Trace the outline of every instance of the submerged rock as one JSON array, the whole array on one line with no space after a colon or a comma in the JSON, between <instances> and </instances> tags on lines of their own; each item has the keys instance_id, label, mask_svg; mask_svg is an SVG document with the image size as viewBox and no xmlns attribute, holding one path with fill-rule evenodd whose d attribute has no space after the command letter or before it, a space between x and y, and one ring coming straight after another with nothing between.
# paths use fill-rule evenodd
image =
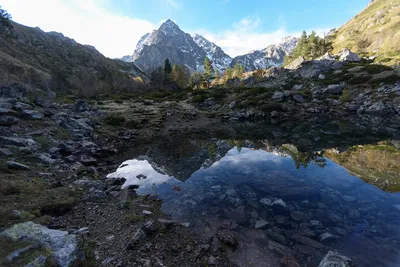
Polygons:
<instances>
[{"instance_id":1,"label":"submerged rock","mask_svg":"<svg viewBox=\"0 0 400 267\"><path fill-rule=\"evenodd\" d=\"M77 259L79 254L78 243L75 235L69 235L67 231L53 230L32 222L24 222L26 223L17 224L2 232L0 235L10 238L13 242L22 241L29 241L47 248L51 252L51 256L58 265L62 267L68 267Z\"/></svg>"},{"instance_id":2,"label":"submerged rock","mask_svg":"<svg viewBox=\"0 0 400 267\"><path fill-rule=\"evenodd\" d=\"M319 267L352 267L354 266L350 258L347 257L337 252L331 251L329 251L325 257L323 259L318 266Z\"/></svg>"}]
</instances>

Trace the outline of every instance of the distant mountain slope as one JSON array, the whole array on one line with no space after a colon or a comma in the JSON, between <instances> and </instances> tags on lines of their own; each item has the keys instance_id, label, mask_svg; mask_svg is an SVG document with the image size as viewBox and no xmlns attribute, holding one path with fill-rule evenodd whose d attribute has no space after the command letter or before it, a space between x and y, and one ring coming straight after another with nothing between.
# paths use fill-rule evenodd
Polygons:
<instances>
[{"instance_id":1,"label":"distant mountain slope","mask_svg":"<svg viewBox=\"0 0 400 267\"><path fill-rule=\"evenodd\" d=\"M141 38L137 45L134 53L132 59L135 64L144 71L148 73L164 64L164 61L167 57L173 64L184 65L193 71L198 70L202 65L207 54L194 41L190 35L184 32L171 20L168 20L162 24L159 29L147 34Z\"/></svg>"},{"instance_id":2,"label":"distant mountain slope","mask_svg":"<svg viewBox=\"0 0 400 267\"><path fill-rule=\"evenodd\" d=\"M253 71L259 69L266 69L271 67L282 66L283 62L285 56L291 53L296 46L298 41L298 38L288 36L288 37L283 38L281 42L277 45L271 45L266 48L261 50L257 50L250 53L233 58L231 63L231 67L238 63L244 67L246 71Z\"/></svg>"},{"instance_id":3,"label":"distant mountain slope","mask_svg":"<svg viewBox=\"0 0 400 267\"><path fill-rule=\"evenodd\" d=\"M212 62L213 64L214 69L218 69L221 72L225 71L229 66L232 61L232 58L228 55L218 46L212 42L208 41L207 39L202 36L198 34L195 34L193 38L197 45L203 49Z\"/></svg>"},{"instance_id":4,"label":"distant mountain slope","mask_svg":"<svg viewBox=\"0 0 400 267\"><path fill-rule=\"evenodd\" d=\"M14 82L19 82L43 89L50 89L65 93L78 93L86 95L92 95L97 93L120 89L142 89L145 85L144 81L148 80L147 76L138 69L134 64L110 59L104 56L93 47L86 45L81 45L72 39L65 37L60 33L52 32L47 33L37 28L33 28L13 23L14 28L12 34L8 36L0 36L0 82L3 84Z\"/></svg>"},{"instance_id":5,"label":"distant mountain slope","mask_svg":"<svg viewBox=\"0 0 400 267\"><path fill-rule=\"evenodd\" d=\"M371 2L367 7L351 20L344 25L338 30L336 38L334 42L334 53L344 48L348 48L355 52L360 53L364 52L370 55L381 55L380 59L388 58L388 63L395 64L400 64L400 0L376 0Z\"/></svg>"}]
</instances>

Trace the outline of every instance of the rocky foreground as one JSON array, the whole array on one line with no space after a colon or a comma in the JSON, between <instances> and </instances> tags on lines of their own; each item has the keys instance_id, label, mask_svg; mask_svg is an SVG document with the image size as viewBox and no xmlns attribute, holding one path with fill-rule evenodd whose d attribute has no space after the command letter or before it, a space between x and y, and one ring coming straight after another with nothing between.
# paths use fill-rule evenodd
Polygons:
<instances>
[{"instance_id":1,"label":"rocky foreground","mask_svg":"<svg viewBox=\"0 0 400 267\"><path fill-rule=\"evenodd\" d=\"M252 78L245 82L244 88L221 89L193 92L172 92L156 94L145 94L133 99L127 94L113 100L106 99L69 101L29 90L18 83L0 89L0 140L1 168L0 191L1 265L18 266L72 265L93 266L234 266L227 257L228 253L241 245L232 230L222 229L212 235L198 236L191 231L189 222L172 221L160 211L161 202L154 196L138 196L132 187L121 189L124 180L106 180L106 175L116 170L120 163L136 153L140 155L140 144L180 132L216 132L227 129L235 121L263 120L276 123L288 121L294 118L304 122L345 117L360 124L361 129L367 123L376 131L394 135L398 134L400 118L399 101L400 87L399 83L384 83L379 77L377 86L347 85L347 82L327 82L330 76L345 73L355 78L368 74L368 65L352 67L335 74L330 68L306 77L301 74L308 64L315 67L320 63L301 63L296 71L288 71L277 68L266 71L257 81L258 88L254 89ZM351 266L351 260L332 251L323 259L319 266ZM307 263L299 260L295 253L288 257L279 247L276 251L282 259L281 266L301 266ZM392 70L389 76L380 72L375 75L390 77L395 74Z\"/></svg>"}]
</instances>

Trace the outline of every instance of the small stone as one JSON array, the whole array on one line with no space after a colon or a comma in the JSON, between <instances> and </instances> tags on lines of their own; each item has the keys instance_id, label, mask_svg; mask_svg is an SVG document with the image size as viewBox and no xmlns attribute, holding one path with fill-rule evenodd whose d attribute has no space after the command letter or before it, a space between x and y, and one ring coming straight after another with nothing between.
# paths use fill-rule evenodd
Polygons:
<instances>
[{"instance_id":1,"label":"small stone","mask_svg":"<svg viewBox=\"0 0 400 267\"><path fill-rule=\"evenodd\" d=\"M212 186L211 189L215 191L221 191L221 186Z\"/></svg>"},{"instance_id":2,"label":"small stone","mask_svg":"<svg viewBox=\"0 0 400 267\"><path fill-rule=\"evenodd\" d=\"M8 160L7 165L9 169L20 170L30 170L30 167L19 163L14 161L9 161Z\"/></svg>"},{"instance_id":3,"label":"small stone","mask_svg":"<svg viewBox=\"0 0 400 267\"><path fill-rule=\"evenodd\" d=\"M22 110L22 116L27 117L25 118L36 119L41 119L43 118L43 114L40 113L40 112L33 110Z\"/></svg>"},{"instance_id":4,"label":"small stone","mask_svg":"<svg viewBox=\"0 0 400 267\"><path fill-rule=\"evenodd\" d=\"M251 217L255 219L258 219L259 218L259 214L255 211L252 211L250 214Z\"/></svg>"},{"instance_id":5,"label":"small stone","mask_svg":"<svg viewBox=\"0 0 400 267\"><path fill-rule=\"evenodd\" d=\"M148 216L153 214L153 212L146 210L144 210L143 209L142 214Z\"/></svg>"}]
</instances>

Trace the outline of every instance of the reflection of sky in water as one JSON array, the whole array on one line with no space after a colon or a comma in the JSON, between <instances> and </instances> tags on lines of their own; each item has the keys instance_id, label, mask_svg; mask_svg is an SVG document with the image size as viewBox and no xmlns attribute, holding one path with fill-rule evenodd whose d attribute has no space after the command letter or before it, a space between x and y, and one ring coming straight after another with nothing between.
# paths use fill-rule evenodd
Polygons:
<instances>
[{"instance_id":1,"label":"reflection of sky in water","mask_svg":"<svg viewBox=\"0 0 400 267\"><path fill-rule=\"evenodd\" d=\"M152 166L147 160L138 160L134 159L123 162L120 166L115 172L108 175L107 178L117 178L122 177L127 179L123 187L131 185L139 185L141 191L151 191L153 184L158 185L168 183L177 179L174 178L156 171ZM136 178L140 175L144 175L148 178L142 179Z\"/></svg>"},{"instance_id":2,"label":"reflection of sky in water","mask_svg":"<svg viewBox=\"0 0 400 267\"><path fill-rule=\"evenodd\" d=\"M127 179L125 186L133 184L140 185L138 192L143 194L152 193L157 193L160 198L164 200L163 209L173 217L181 219L195 220L199 217L201 222L204 215L223 220L228 212L234 210L237 206L227 201L226 190L232 188L236 190L240 205L249 210L256 210L261 217L266 208L259 204L260 198L281 198L296 210L300 210L322 221L330 214L338 215L342 220L330 225L324 225L324 231L333 232L335 227L346 228L346 235L342 236L332 247L333 250L338 250L354 259L359 258L363 263L372 262L378 257L380 263L388 259L388 263L382 266L400 266L390 264L399 262L397 255L385 254L388 246L400 250L396 242L400 239L400 231L398 227L400 223L400 212L394 205L400 204L399 194L390 194L364 182L333 161L326 159L326 165L322 168L316 164L310 163L307 168L301 167L297 169L294 160L288 156L284 157L262 150L254 150L247 148L239 150L235 147L228 151L224 157L214 163L208 168L202 168L193 173L189 179L184 182L155 170L147 160L131 160L124 162L117 171L107 177L123 177ZM251 227L248 216L245 221L240 229L245 229ZM264 216L263 219L273 222L275 217ZM178 192L171 188L176 184L182 189ZM147 176L146 180L135 177L141 174ZM317 218L316 213L326 212L324 216ZM355 208L359 215L352 218ZM390 238L396 240L391 243ZM317 235L314 239L319 240Z\"/></svg>"}]
</instances>

